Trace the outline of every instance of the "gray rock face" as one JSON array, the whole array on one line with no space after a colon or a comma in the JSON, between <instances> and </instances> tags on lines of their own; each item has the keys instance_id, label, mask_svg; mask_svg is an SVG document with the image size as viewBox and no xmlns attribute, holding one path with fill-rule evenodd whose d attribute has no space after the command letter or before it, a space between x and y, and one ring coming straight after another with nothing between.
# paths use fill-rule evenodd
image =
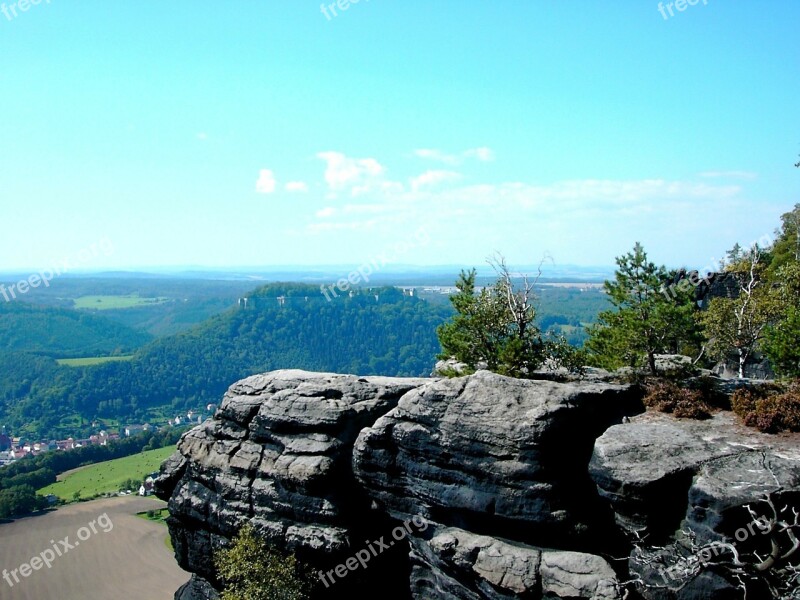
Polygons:
<instances>
[{"instance_id":1,"label":"gray rock face","mask_svg":"<svg viewBox=\"0 0 800 600\"><path fill-rule=\"evenodd\" d=\"M455 375L466 375L470 370L467 364L461 362L454 358L437 361L431 374L433 377L437 377Z\"/></svg>"},{"instance_id":2,"label":"gray rock face","mask_svg":"<svg viewBox=\"0 0 800 600\"><path fill-rule=\"evenodd\" d=\"M542 561L540 569L542 580L542 590L545 595L550 594L563 598L589 598L593 600L614 600L620 597L615 573L608 563L601 557L587 554L561 551L544 551L542 555Z\"/></svg>"},{"instance_id":3,"label":"gray rock face","mask_svg":"<svg viewBox=\"0 0 800 600\"><path fill-rule=\"evenodd\" d=\"M228 542L243 524L250 523L275 546L306 557L335 556L347 550L362 513L370 507L367 500L354 483L350 467L352 445L360 430L393 408L404 393L430 380L353 376L295 371L281 371L250 377L231 386L214 418L187 433L180 442L176 454L164 464L156 486L158 496L169 501L169 524L180 566L213 581L212 551Z\"/></svg>"},{"instance_id":4,"label":"gray rock face","mask_svg":"<svg viewBox=\"0 0 800 600\"><path fill-rule=\"evenodd\" d=\"M457 528L440 528L430 540L415 538L412 542L412 586L415 598L457 598L467 600L486 598L497 599L528 597L590 598L594 600L615 600L619 598L617 575L605 560L597 556L582 553L541 549L487 536L479 536Z\"/></svg>"},{"instance_id":5,"label":"gray rock face","mask_svg":"<svg viewBox=\"0 0 800 600\"><path fill-rule=\"evenodd\" d=\"M711 497L733 504L756 499L771 487L776 488L774 480L762 463L769 462L789 487L796 486L797 469L800 465L800 445L798 436L775 436L763 434L740 424L732 413L723 412L706 421L677 420L663 413L647 412L628 423L609 428L596 442L590 465L590 473L600 493L613 507L619 524L630 533L637 531L659 538L672 535L685 518L690 489L697 497L697 502L708 502ZM667 515L674 517L671 522L664 523ZM673 507L665 513L663 509L665 505Z\"/></svg>"},{"instance_id":6,"label":"gray rock face","mask_svg":"<svg viewBox=\"0 0 800 600\"><path fill-rule=\"evenodd\" d=\"M485 532L542 546L586 550L597 529L606 525L592 500L597 496L585 472L595 439L610 425L641 409L638 397L628 386L593 383L560 383L507 378L484 370L470 377L438 381L413 390L402 399L397 408L363 431L356 442L353 461L356 479L381 506L400 518L419 515L438 523L481 533Z\"/></svg>"},{"instance_id":7,"label":"gray rock face","mask_svg":"<svg viewBox=\"0 0 800 600\"><path fill-rule=\"evenodd\" d=\"M769 507L763 500L766 494L779 492L780 504L800 507L800 435L770 436L742 426L731 413L720 413L706 421L679 421L661 413L645 413L630 423L609 428L596 442L590 470L600 493L612 506L618 523L631 537L640 536L653 546L667 546L686 537L682 532L690 530L698 546L716 542L735 542L734 536L752 520L744 505L749 505L761 516L770 516ZM663 561L645 567L632 552L630 568L646 582L666 589L639 589L645 598L690 600L694 599L734 597L736 583L708 570L702 570L680 590L665 573ZM768 554L770 542L750 533L742 551Z\"/></svg>"},{"instance_id":8,"label":"gray rock face","mask_svg":"<svg viewBox=\"0 0 800 600\"><path fill-rule=\"evenodd\" d=\"M173 600L219 600L219 596L215 589L206 581L194 574L190 581L177 590Z\"/></svg>"},{"instance_id":9,"label":"gray rock face","mask_svg":"<svg viewBox=\"0 0 800 600\"><path fill-rule=\"evenodd\" d=\"M457 379L400 379L283 371L248 378L231 387L213 419L185 434L155 485L159 496L169 501L171 533L179 564L196 575L175 596L180 600L215 600L212 554L248 522L276 547L295 552L302 561L329 574L381 538L390 544L366 566L345 569L345 575L332 575L317 597L438 600L573 599L617 600L623 596L622 582L638 578L652 586L636 590L646 600L685 600L741 597L727 578L707 568L681 586L672 586L661 568L670 564L668 551L684 529L691 532L699 544L729 540L749 517L745 503L762 515L770 508L759 498L781 486L780 505L800 506L800 436L767 436L741 426L730 413L721 413L706 421L680 421L661 413L643 413L638 388L608 383L602 371L583 381L515 380L483 371ZM625 537L640 534L664 556L644 569L641 558L650 558ZM743 549L763 552L764 536L743 541ZM391 540L402 522L424 523Z\"/></svg>"},{"instance_id":10,"label":"gray rock face","mask_svg":"<svg viewBox=\"0 0 800 600\"><path fill-rule=\"evenodd\" d=\"M691 376L696 370L693 365L693 360L690 356L672 354L655 355L655 365L658 373L668 377Z\"/></svg>"}]
</instances>

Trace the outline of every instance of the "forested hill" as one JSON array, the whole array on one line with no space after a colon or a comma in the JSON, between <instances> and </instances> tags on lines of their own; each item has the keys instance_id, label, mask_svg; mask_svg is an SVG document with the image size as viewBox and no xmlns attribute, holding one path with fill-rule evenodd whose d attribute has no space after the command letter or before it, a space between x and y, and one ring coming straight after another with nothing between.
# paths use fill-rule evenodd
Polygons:
<instances>
[{"instance_id":1,"label":"forested hill","mask_svg":"<svg viewBox=\"0 0 800 600\"><path fill-rule=\"evenodd\" d=\"M118 354L132 352L151 340L152 336L98 315L58 308L38 306L21 302L0 302L0 350L11 352L29 352L62 358Z\"/></svg>"},{"instance_id":2,"label":"forested hill","mask_svg":"<svg viewBox=\"0 0 800 600\"><path fill-rule=\"evenodd\" d=\"M450 306L437 306L388 287L326 301L318 287L298 284L271 284L249 294L247 304L214 317L187 332L153 342L139 351L133 360L79 368L62 367L43 357L7 355L0 363L0 423L41 435L67 431L66 423L74 429L75 415L87 420L98 418L142 421L211 402L217 402L229 384L247 375L279 368L294 368L345 373L408 376L429 374L440 349L435 330L451 313Z\"/></svg>"}]
</instances>

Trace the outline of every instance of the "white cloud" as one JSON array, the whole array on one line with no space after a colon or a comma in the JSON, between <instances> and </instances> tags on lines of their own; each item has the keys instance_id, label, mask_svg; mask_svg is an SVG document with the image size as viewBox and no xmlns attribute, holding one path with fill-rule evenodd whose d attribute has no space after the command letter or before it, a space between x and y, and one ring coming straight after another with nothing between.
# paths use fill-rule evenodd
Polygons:
<instances>
[{"instance_id":1,"label":"white cloud","mask_svg":"<svg viewBox=\"0 0 800 600\"><path fill-rule=\"evenodd\" d=\"M702 206L730 204L740 195L741 187L734 185L711 185L704 183L655 179L637 180L569 180L540 185L517 182L439 188L412 183L411 189L372 195L370 203L351 203L323 216L333 218L325 228L314 228L316 233L326 230L349 229L352 223L369 216L371 225L380 224L391 229L399 224L417 221L423 222L447 220L457 217L472 220L516 220L533 218L562 222L566 219L583 218L608 223L656 212L665 214L680 213ZM439 181L442 176L437 174L424 178L431 182Z\"/></svg>"},{"instance_id":2,"label":"white cloud","mask_svg":"<svg viewBox=\"0 0 800 600\"><path fill-rule=\"evenodd\" d=\"M316 155L327 163L325 174L325 179L331 191L359 190L370 189L373 183L378 183L385 171L384 167L376 160L372 158L357 159L348 157L342 153L329 151L320 153Z\"/></svg>"},{"instance_id":3,"label":"white cloud","mask_svg":"<svg viewBox=\"0 0 800 600\"><path fill-rule=\"evenodd\" d=\"M402 210L402 206L395 203L370 203L368 204L348 204L343 207L343 212L346 214L383 214L395 212L398 210Z\"/></svg>"},{"instance_id":4,"label":"white cloud","mask_svg":"<svg viewBox=\"0 0 800 600\"><path fill-rule=\"evenodd\" d=\"M308 186L305 182L299 181L288 182L285 186L285 189L287 192L304 193L308 192Z\"/></svg>"},{"instance_id":5,"label":"white cloud","mask_svg":"<svg viewBox=\"0 0 800 600\"><path fill-rule=\"evenodd\" d=\"M632 237L638 230L647 230L654 223L669 223L685 232L687 226L676 224L677 214L712 214L729 206L739 206L743 196L743 183L724 179L716 180L698 176L688 180L652 179L567 179L542 183L513 181L464 185L463 175L454 169L429 169L409 178L405 184L386 178L387 169L375 159L355 159L338 152L326 152L318 155L327 165L325 176L331 201L327 207L316 211L316 219L306 225L306 233L317 235L345 231L372 230L389 237L418 223L446 223L444 229L479 223L487 232L486 243L499 243L505 239L501 232L520 223L531 223L540 228L539 236L557 246L568 239L580 242L575 223L586 231L609 231L608 244L627 230ZM468 153L473 160L488 161L495 155L487 148L476 148L460 154L463 161ZM454 157L435 150L417 150L418 156L441 162ZM662 230L655 227L653 236Z\"/></svg>"},{"instance_id":6,"label":"white cloud","mask_svg":"<svg viewBox=\"0 0 800 600\"><path fill-rule=\"evenodd\" d=\"M438 149L418 149L413 152L417 157L444 163L453 166L462 164L465 159L476 159L482 162L489 162L494 160L494 151L487 147L479 147L463 151L459 154L449 154Z\"/></svg>"},{"instance_id":7,"label":"white cloud","mask_svg":"<svg viewBox=\"0 0 800 600\"><path fill-rule=\"evenodd\" d=\"M204 132L200 132L196 134L196 138L199 140L204 141L208 139L208 135Z\"/></svg>"},{"instance_id":8,"label":"white cloud","mask_svg":"<svg viewBox=\"0 0 800 600\"><path fill-rule=\"evenodd\" d=\"M509 209L515 207L547 213L564 213L572 211L602 210L613 216L614 211L629 210L651 210L655 205L682 202L688 198L699 200L726 200L737 196L741 190L740 186L731 185L717 186L701 183L656 179L634 180L595 180L589 179L560 181L545 185L535 185L523 183L506 183L498 185L479 185L448 190L439 195L450 201L466 206L480 207L491 206Z\"/></svg>"},{"instance_id":9,"label":"white cloud","mask_svg":"<svg viewBox=\"0 0 800 600\"><path fill-rule=\"evenodd\" d=\"M460 158L457 156L445 153L437 149L418 149L414 151L415 155L421 158L441 162L448 164L455 165L460 162Z\"/></svg>"},{"instance_id":10,"label":"white cloud","mask_svg":"<svg viewBox=\"0 0 800 600\"><path fill-rule=\"evenodd\" d=\"M464 152L464 156L470 158L475 158L480 161L485 162L489 162L493 161L495 157L493 150L487 147L478 147L480 148L471 149Z\"/></svg>"},{"instance_id":11,"label":"white cloud","mask_svg":"<svg viewBox=\"0 0 800 600\"><path fill-rule=\"evenodd\" d=\"M262 194L271 194L275 192L276 186L276 180L272 170L262 169L259 173L259 178L256 183L256 192Z\"/></svg>"},{"instance_id":12,"label":"white cloud","mask_svg":"<svg viewBox=\"0 0 800 600\"><path fill-rule=\"evenodd\" d=\"M402 183L398 182L385 180L377 181L373 180L368 182L363 185L354 187L352 190L352 196L358 196L370 193L376 193L384 195L388 195L402 193L405 189Z\"/></svg>"},{"instance_id":13,"label":"white cloud","mask_svg":"<svg viewBox=\"0 0 800 600\"><path fill-rule=\"evenodd\" d=\"M457 180L461 178L461 174L453 171L439 170L430 170L418 176L411 179L411 186L413 191L418 191L420 188L431 187L444 182Z\"/></svg>"}]
</instances>

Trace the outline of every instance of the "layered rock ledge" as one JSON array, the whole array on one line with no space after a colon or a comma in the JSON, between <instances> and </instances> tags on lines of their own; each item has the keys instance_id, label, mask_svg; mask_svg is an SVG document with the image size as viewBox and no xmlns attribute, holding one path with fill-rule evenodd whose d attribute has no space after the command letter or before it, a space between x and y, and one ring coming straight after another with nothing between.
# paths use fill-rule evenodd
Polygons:
<instances>
[{"instance_id":1,"label":"layered rock ledge","mask_svg":"<svg viewBox=\"0 0 800 600\"><path fill-rule=\"evenodd\" d=\"M647 546L667 546L686 537L688 531L694 538L693 546L744 542L739 551L768 554L772 540L746 528L752 521L748 506L761 518L772 518L772 512L765 498L771 494L777 505L800 510L800 434L767 435L743 426L731 412L722 412L705 421L677 420L663 413L649 412L634 418L630 423L611 427L596 442L589 470L601 494L613 508L618 525L632 539L644 540ZM725 571L709 569L688 580L674 581L664 574L669 567L683 567L670 559L645 565L635 548L630 554L629 569L645 583L638 590L644 598L694 600L713 598L741 598L737 580L719 575ZM765 590L761 590L764 598L773 597Z\"/></svg>"},{"instance_id":2,"label":"layered rock ledge","mask_svg":"<svg viewBox=\"0 0 800 600\"><path fill-rule=\"evenodd\" d=\"M586 598L612 600L631 592L645 598L727 598L735 586L719 574L703 573L676 593L661 586L631 585L634 576L647 583L660 573L641 573L633 540L638 535L667 544L682 530L691 529L699 540L724 540L746 512L743 506L782 485L785 493L800 487L798 438L766 436L740 427L728 413L706 422L678 421L668 416L644 413L637 387L609 383L598 377L566 383L512 379L487 372L451 379L403 379L287 371L279 371L242 380L230 388L214 418L184 435L174 456L163 465L157 494L170 502L170 528L179 564L196 575L175 597L184 600L213 599L217 585L211 558L215 550L227 544L243 524L250 523L276 547L296 553L299 558L324 574L379 539L387 541L385 552L321 590L318 597L442 600Z\"/></svg>"},{"instance_id":3,"label":"layered rock ledge","mask_svg":"<svg viewBox=\"0 0 800 600\"><path fill-rule=\"evenodd\" d=\"M183 436L174 455L164 465L156 486L157 495L168 500L171 517L168 521L179 565L210 581L214 582L213 551L228 542L245 523L250 523L276 547L294 552L306 559L325 564L346 553L358 531L359 518L369 507L368 500L355 484L350 465L353 444L361 429L395 407L403 394L428 380L354 376L296 371L280 371L248 378L231 386L214 417Z\"/></svg>"}]
</instances>

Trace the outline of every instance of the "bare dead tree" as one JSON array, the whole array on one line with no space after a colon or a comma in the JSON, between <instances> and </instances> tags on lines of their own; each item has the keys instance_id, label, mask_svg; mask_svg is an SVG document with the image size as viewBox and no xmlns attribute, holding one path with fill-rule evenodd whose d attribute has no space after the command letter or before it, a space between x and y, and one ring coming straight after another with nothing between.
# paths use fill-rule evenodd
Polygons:
<instances>
[{"instance_id":1,"label":"bare dead tree","mask_svg":"<svg viewBox=\"0 0 800 600\"><path fill-rule=\"evenodd\" d=\"M761 264L762 254L759 246L755 244L747 256L748 268L744 278L739 280L740 296L742 302L734 311L737 327L737 339L758 340L767 324L767 320L754 318L757 312L753 306L756 302L756 289L762 284L759 275L759 268ZM743 344L737 348L739 355L739 377L743 379L745 365L749 357L753 344Z\"/></svg>"},{"instance_id":2,"label":"bare dead tree","mask_svg":"<svg viewBox=\"0 0 800 600\"><path fill-rule=\"evenodd\" d=\"M738 354L738 378L744 378L747 362L756 350L764 335L765 330L775 319L777 307L773 294L765 282L763 272L765 267L763 250L756 244L743 254L733 251L733 263L728 267L738 287L738 295L735 299L723 298L714 298L702 317L709 339L709 346L717 356L726 357L732 349Z\"/></svg>"},{"instance_id":3,"label":"bare dead tree","mask_svg":"<svg viewBox=\"0 0 800 600\"><path fill-rule=\"evenodd\" d=\"M757 503L766 505L766 514L760 515L751 503L743 506L750 518L750 522L736 532L736 541L727 539L703 544L698 543L696 533L691 530L682 530L673 543L666 546L648 546L644 535L635 533L633 543L634 549L630 559L632 578L619 584L621 589L669 590L676 594L705 570L712 569L738 583L746 600L748 590L759 584L769 589L772 597L777 600L800 600L800 510L787 504L780 508L777 499L784 490L764 456L761 463L774 479L777 487L764 495ZM755 540L766 540L758 546L769 546L769 550L747 552L736 544L740 542L756 536Z\"/></svg>"},{"instance_id":4,"label":"bare dead tree","mask_svg":"<svg viewBox=\"0 0 800 600\"><path fill-rule=\"evenodd\" d=\"M536 310L535 304L536 298L534 290L542 274L542 268L546 260L553 260L548 254L538 264L536 276L531 279L527 273L517 273L517 278L520 283L517 290L514 285L514 278L504 256L500 252L496 252L491 256L487 258L487 263L493 268L499 279L498 291L502 297L517 329L520 338L524 338L528 328L534 323Z\"/></svg>"}]
</instances>

